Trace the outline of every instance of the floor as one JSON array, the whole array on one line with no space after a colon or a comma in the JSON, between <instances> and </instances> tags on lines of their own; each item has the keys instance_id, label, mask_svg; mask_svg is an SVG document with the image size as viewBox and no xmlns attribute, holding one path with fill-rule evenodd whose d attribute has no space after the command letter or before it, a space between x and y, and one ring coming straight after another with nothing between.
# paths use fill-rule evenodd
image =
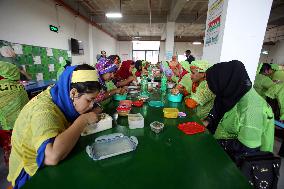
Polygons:
<instances>
[{"instance_id":1,"label":"floor","mask_svg":"<svg viewBox=\"0 0 284 189\"><path fill-rule=\"evenodd\" d=\"M8 169L7 168L4 164L3 156L3 152L1 148L0 149L0 189L5 189L7 188L9 184L6 179L8 173ZM278 189L284 189L284 158L282 158L282 162L280 170L280 178L278 182ZM274 151L276 154L279 150L281 144L280 140L275 139Z\"/></svg>"}]
</instances>

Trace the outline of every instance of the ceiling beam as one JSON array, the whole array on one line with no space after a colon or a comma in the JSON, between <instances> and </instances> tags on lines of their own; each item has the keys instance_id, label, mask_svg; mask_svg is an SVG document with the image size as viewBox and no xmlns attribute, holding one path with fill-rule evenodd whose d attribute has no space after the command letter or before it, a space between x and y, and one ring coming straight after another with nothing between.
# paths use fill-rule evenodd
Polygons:
<instances>
[{"instance_id":1,"label":"ceiling beam","mask_svg":"<svg viewBox=\"0 0 284 189\"><path fill-rule=\"evenodd\" d=\"M168 21L173 22L175 22L178 16L183 8L187 2L186 0L172 0L172 3L170 13L168 16Z\"/></svg>"},{"instance_id":2,"label":"ceiling beam","mask_svg":"<svg viewBox=\"0 0 284 189\"><path fill-rule=\"evenodd\" d=\"M283 20L284 16L284 5L280 6L279 6L273 9L271 9L271 11L269 19L268 24L273 24L273 23L278 21L279 20Z\"/></svg>"},{"instance_id":3,"label":"ceiling beam","mask_svg":"<svg viewBox=\"0 0 284 189\"><path fill-rule=\"evenodd\" d=\"M79 17L88 23L92 24L95 27L108 35L113 38L116 39L116 37L104 29L95 22L90 20L90 18L84 15L77 11L69 5L62 0L53 0L57 3L61 5L65 8L75 16L78 16Z\"/></svg>"}]
</instances>

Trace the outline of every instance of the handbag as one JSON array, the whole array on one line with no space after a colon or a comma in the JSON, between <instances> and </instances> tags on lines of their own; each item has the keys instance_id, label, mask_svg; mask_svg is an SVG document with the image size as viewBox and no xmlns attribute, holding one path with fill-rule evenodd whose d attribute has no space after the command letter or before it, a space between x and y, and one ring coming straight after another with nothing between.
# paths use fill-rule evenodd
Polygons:
<instances>
[{"instance_id":1,"label":"handbag","mask_svg":"<svg viewBox=\"0 0 284 189\"><path fill-rule=\"evenodd\" d=\"M236 163L237 165L248 180L251 185L256 189L277 189L277 185L279 176L279 171L281 163L281 158L273 155L273 153L269 152L262 152L261 151L251 154L246 154L236 158Z\"/></svg>"}]
</instances>

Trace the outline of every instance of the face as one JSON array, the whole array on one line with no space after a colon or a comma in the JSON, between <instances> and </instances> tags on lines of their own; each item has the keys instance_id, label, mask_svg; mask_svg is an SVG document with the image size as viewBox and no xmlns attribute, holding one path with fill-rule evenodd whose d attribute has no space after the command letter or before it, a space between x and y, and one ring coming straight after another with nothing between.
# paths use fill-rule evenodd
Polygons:
<instances>
[{"instance_id":1,"label":"face","mask_svg":"<svg viewBox=\"0 0 284 189\"><path fill-rule=\"evenodd\" d=\"M205 79L205 73L200 73L196 70L198 69L191 69L191 78L193 82L198 82L202 80L204 77Z\"/></svg>"},{"instance_id":2,"label":"face","mask_svg":"<svg viewBox=\"0 0 284 189\"><path fill-rule=\"evenodd\" d=\"M272 75L273 71L272 69L267 69L267 71L266 69L264 74L268 76Z\"/></svg>"},{"instance_id":3,"label":"face","mask_svg":"<svg viewBox=\"0 0 284 189\"><path fill-rule=\"evenodd\" d=\"M79 92L78 94L77 89L73 88L70 92L70 96L72 100L73 98L73 104L76 110L79 114L83 114L89 112L93 107L93 105L97 96L99 92L91 93L86 93L79 95Z\"/></svg>"},{"instance_id":4,"label":"face","mask_svg":"<svg viewBox=\"0 0 284 189\"><path fill-rule=\"evenodd\" d=\"M102 75L102 77L104 80L105 81L109 81L113 79L114 77L114 76L113 72L109 73L106 73Z\"/></svg>"},{"instance_id":5,"label":"face","mask_svg":"<svg viewBox=\"0 0 284 189\"><path fill-rule=\"evenodd\" d=\"M104 51L102 51L101 54L103 57L106 57L106 52Z\"/></svg>"},{"instance_id":6,"label":"face","mask_svg":"<svg viewBox=\"0 0 284 189\"><path fill-rule=\"evenodd\" d=\"M131 66L130 64L129 72L131 73L135 66L134 65L133 63Z\"/></svg>"}]
</instances>

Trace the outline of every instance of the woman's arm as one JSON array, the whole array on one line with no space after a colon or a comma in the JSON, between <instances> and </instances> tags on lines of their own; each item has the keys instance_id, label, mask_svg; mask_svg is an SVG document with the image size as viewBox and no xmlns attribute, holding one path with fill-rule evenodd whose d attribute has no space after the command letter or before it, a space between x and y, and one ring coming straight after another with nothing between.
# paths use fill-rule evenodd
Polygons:
<instances>
[{"instance_id":1,"label":"woman's arm","mask_svg":"<svg viewBox=\"0 0 284 189\"><path fill-rule=\"evenodd\" d=\"M47 144L45 151L45 155L44 164L47 165L56 165L63 159L68 155L75 145L79 138L86 125L90 124L98 121L97 115L93 112L88 112L90 113L83 114L76 119L72 125L63 132L57 136L56 137L53 143L51 143Z\"/></svg>"}]
</instances>

